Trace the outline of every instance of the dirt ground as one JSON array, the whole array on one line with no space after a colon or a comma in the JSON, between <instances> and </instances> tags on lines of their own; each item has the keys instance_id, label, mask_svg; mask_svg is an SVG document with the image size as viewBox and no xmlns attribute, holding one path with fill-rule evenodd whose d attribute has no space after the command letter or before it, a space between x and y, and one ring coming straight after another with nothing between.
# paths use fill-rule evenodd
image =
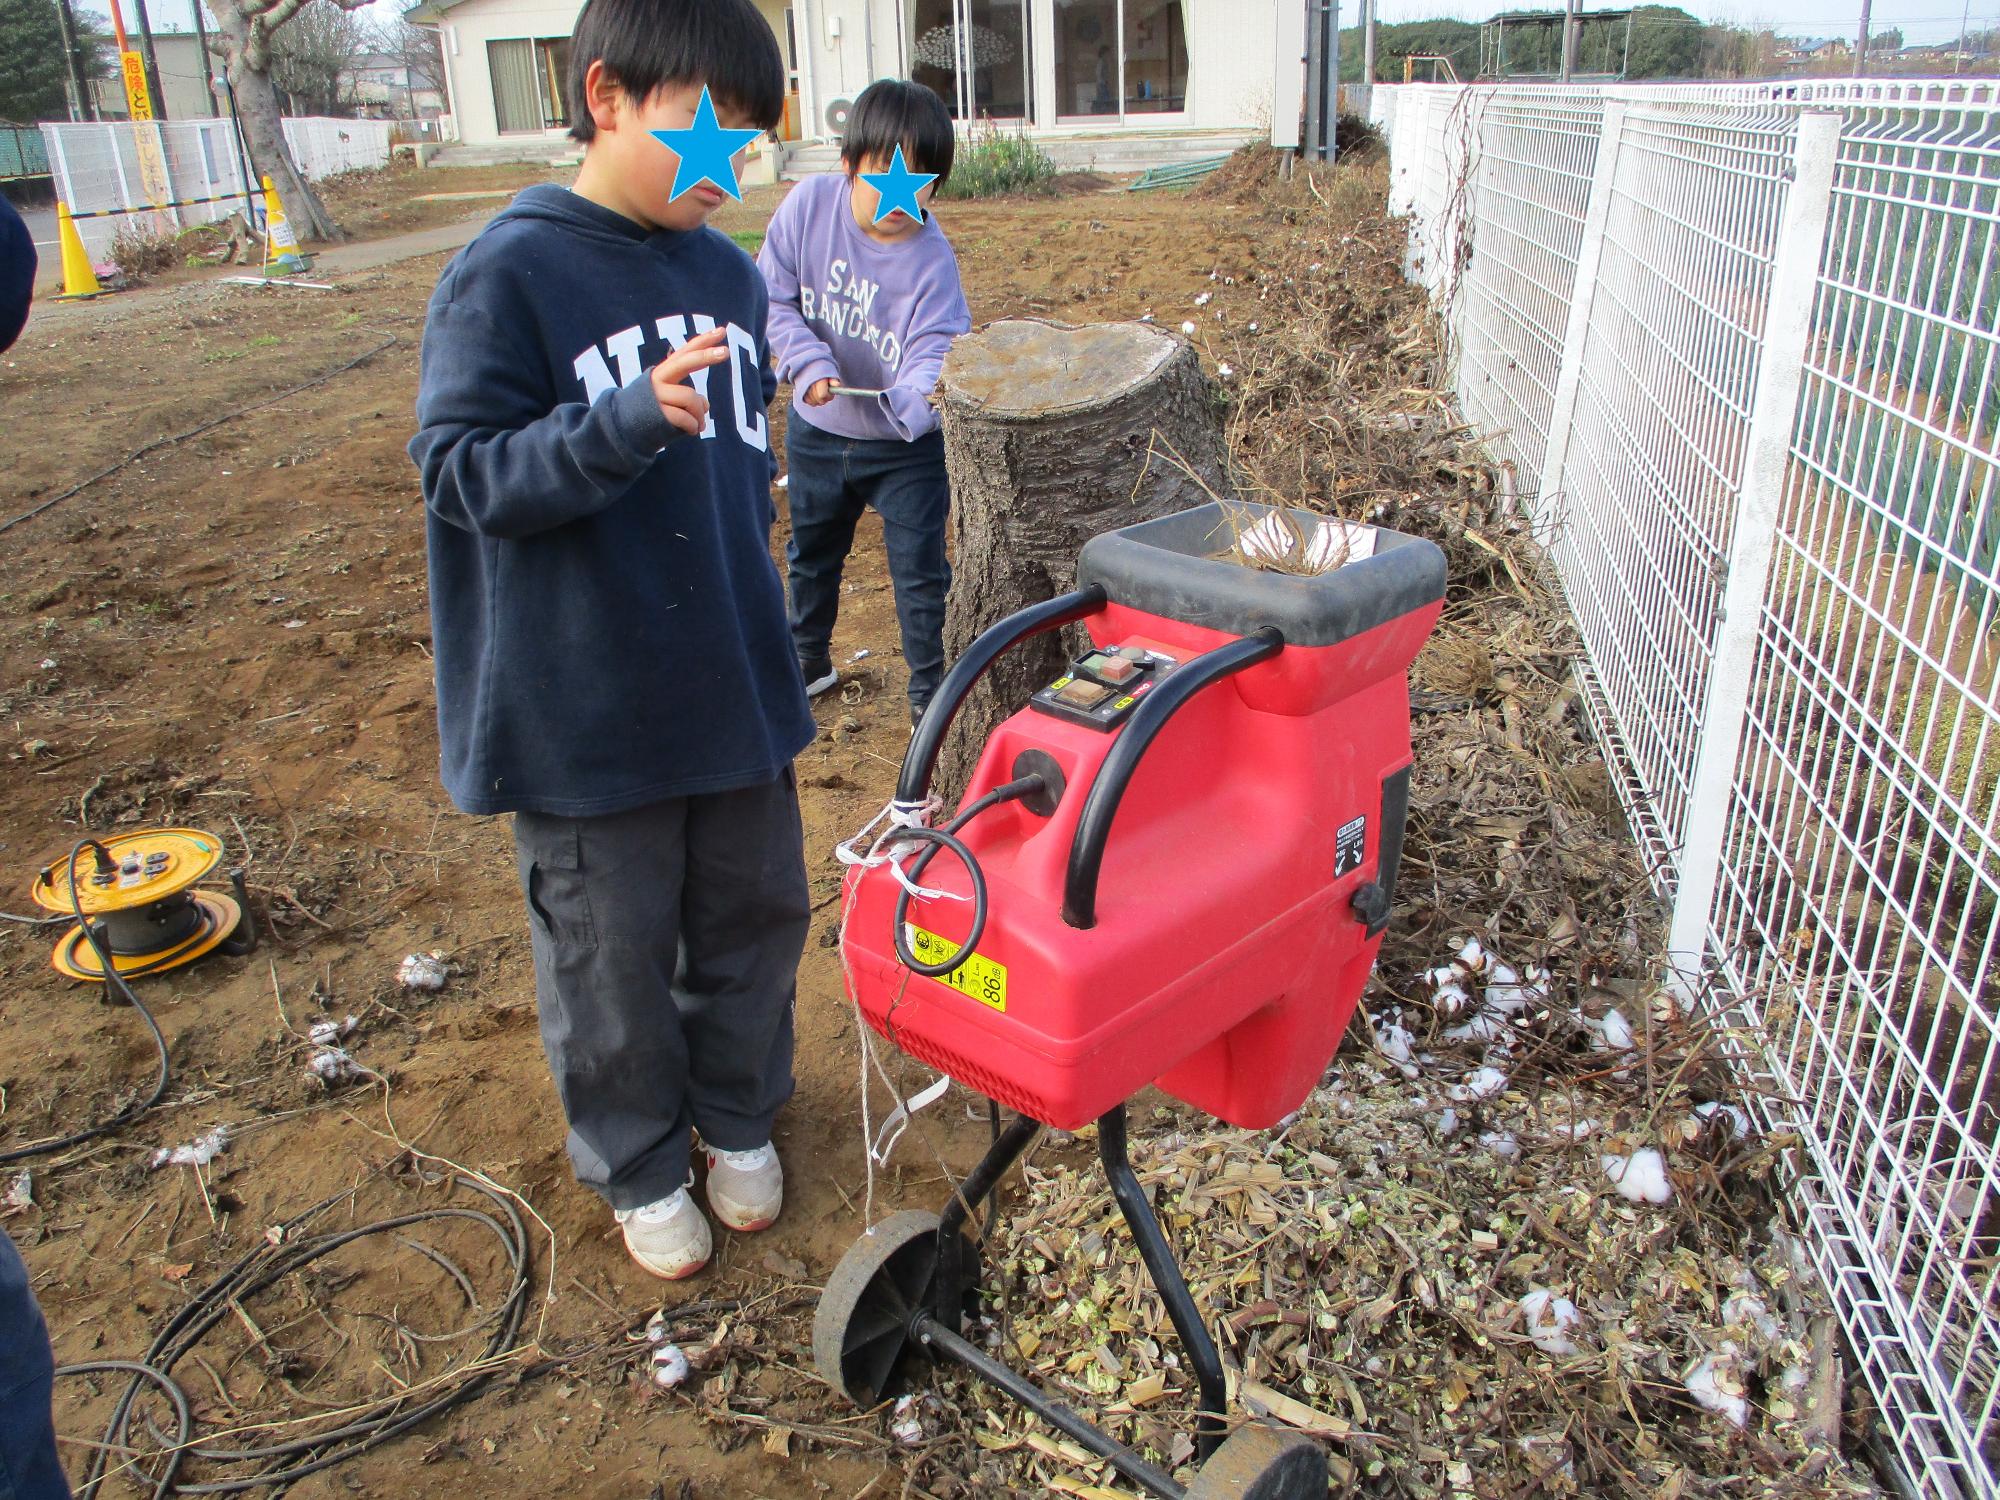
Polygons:
<instances>
[{"instance_id":1,"label":"dirt ground","mask_svg":"<svg viewBox=\"0 0 2000 1500\"><path fill-rule=\"evenodd\" d=\"M855 1038L832 947L837 881L830 850L887 799L907 732L893 610L877 525L863 528L835 644L850 685L818 708L823 734L799 764L818 913L799 986L799 1092L777 1129L790 1180L785 1219L764 1237L725 1237L711 1271L664 1294L692 1348L739 1302L731 1361L699 1398L633 1384L628 1333L662 1302L662 1289L629 1264L603 1205L572 1181L535 1025L529 950L506 824L458 815L438 787L421 507L408 441L423 307L444 255L345 277L331 293L182 282L86 304L43 307L0 365L0 520L49 501L154 440L220 424L149 452L8 530L0 562L0 870L22 912L33 873L88 830L184 823L222 835L268 925L261 950L142 981L172 1048L169 1101L130 1130L32 1166L27 1205L0 1210L27 1259L62 1361L136 1356L190 1297L308 1205L356 1188L330 1215L343 1227L455 1197L395 1169L405 1144L503 1183L531 1203L535 1285L525 1330L540 1337L545 1363L370 1454L294 1485L292 1494L564 1495L589 1497L896 1495L876 1440L844 1439L838 1424L797 1446L756 1418L776 1389L806 1380L810 1353L798 1345L814 1289L863 1226ZM977 320L1024 313L1179 322L1198 288L1228 308L1258 251L1247 222L1229 203L1111 194L945 209ZM371 1399L433 1374L445 1357L404 1330L450 1328L460 1297L438 1261L367 1241L329 1261L318 1285L376 1317L316 1330L285 1287L245 1300L178 1369L206 1429ZM0 939L0 1148L68 1130L120 1108L151 1079L153 1051L137 1016L50 972L48 931L10 927ZM984 1141L959 1101L946 1101L878 1184L876 1211L935 1202ZM339 206L362 233L410 229L492 206L465 199L410 203L401 180L356 185ZM351 1054L390 1085L327 1088L306 1073L307 1024L352 1015ZM109 1402L68 1380L56 1406L78 1473ZM235 1139L207 1168L148 1169L149 1154L225 1123ZM450 1254L487 1308L504 1282L500 1258L474 1234ZM399 960L436 948L456 971L434 999L398 988ZM771 198L731 213L750 228Z\"/></svg>"}]
</instances>

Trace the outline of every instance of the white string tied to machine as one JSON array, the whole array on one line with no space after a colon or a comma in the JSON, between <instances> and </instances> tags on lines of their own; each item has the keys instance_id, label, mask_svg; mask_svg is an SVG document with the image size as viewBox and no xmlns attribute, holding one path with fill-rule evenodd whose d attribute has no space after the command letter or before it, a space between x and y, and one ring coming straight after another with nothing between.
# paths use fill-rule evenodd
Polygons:
<instances>
[{"instance_id":1,"label":"white string tied to machine","mask_svg":"<svg viewBox=\"0 0 2000 1500\"><path fill-rule=\"evenodd\" d=\"M872 1232L876 1167L884 1165L916 1113L941 1098L952 1083L944 1073L918 1093L906 1099L879 1056L873 1031L863 1016L846 945L846 930L862 871L887 865L900 886L915 900L968 900L968 896L920 885L904 870L904 861L916 851L918 841L898 837L904 828L929 826L929 819L942 805L934 795L919 801L892 799L857 832L834 847L835 858L846 869L839 939L843 980L853 1009L860 1043L860 1087L866 1170L864 1222ZM871 1068L898 1102L877 1128L873 1123L870 1077Z\"/></svg>"}]
</instances>

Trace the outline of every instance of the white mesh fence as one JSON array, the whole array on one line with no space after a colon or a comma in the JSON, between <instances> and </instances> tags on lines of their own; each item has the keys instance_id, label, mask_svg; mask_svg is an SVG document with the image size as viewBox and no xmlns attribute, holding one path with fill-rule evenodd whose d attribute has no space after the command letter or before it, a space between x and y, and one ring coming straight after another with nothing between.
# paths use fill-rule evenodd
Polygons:
<instances>
[{"instance_id":1,"label":"white mesh fence","mask_svg":"<svg viewBox=\"0 0 2000 1500\"><path fill-rule=\"evenodd\" d=\"M239 212L262 215L261 199L246 207L245 187L255 194L257 183L229 119L157 122L48 123L41 126L57 198L70 207L84 248L94 261L106 258L119 231L130 226L141 232L170 232ZM315 118L286 118L282 124L295 161L308 180L386 164L390 157L390 122Z\"/></svg>"},{"instance_id":2,"label":"white mesh fence","mask_svg":"<svg viewBox=\"0 0 2000 1500\"><path fill-rule=\"evenodd\" d=\"M1927 80L1656 87L1377 87L1392 156L1392 206L1410 215L1411 267L1447 320L1459 403L1528 496L1586 646L1585 700L1672 921L1673 955L1762 1046L1742 1063L1774 1120L1798 1130L1796 1209L1911 1487L1923 1495L1994 1495L2000 1462L2000 1003L1994 995L2000 897L2000 85Z\"/></svg>"}]
</instances>

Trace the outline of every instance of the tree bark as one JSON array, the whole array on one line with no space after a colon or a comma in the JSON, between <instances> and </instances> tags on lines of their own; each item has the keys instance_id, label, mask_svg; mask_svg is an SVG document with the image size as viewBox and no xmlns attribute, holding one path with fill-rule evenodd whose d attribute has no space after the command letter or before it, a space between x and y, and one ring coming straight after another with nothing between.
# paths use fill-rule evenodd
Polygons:
<instances>
[{"instance_id":1,"label":"tree bark","mask_svg":"<svg viewBox=\"0 0 2000 1500\"><path fill-rule=\"evenodd\" d=\"M1005 320L956 341L940 382L945 450L953 495L949 531L955 567L944 633L947 661L955 660L978 634L1010 613L1074 588L1078 550L1095 534L1233 495L1219 402L1192 346L1151 325L1133 323L1075 326L1039 320ZM1058 672L1068 653L1064 638L1053 632L1031 640L1000 659L965 701L939 764L937 784L949 801L962 791L990 730Z\"/></svg>"},{"instance_id":2,"label":"tree bark","mask_svg":"<svg viewBox=\"0 0 2000 1500\"><path fill-rule=\"evenodd\" d=\"M300 239L334 243L347 238L295 164L283 131L277 91L268 73L270 32L297 12L304 0L279 0L274 6L266 0L207 0L223 41L230 79L254 171L271 178L293 231ZM350 9L349 0L335 0Z\"/></svg>"}]
</instances>

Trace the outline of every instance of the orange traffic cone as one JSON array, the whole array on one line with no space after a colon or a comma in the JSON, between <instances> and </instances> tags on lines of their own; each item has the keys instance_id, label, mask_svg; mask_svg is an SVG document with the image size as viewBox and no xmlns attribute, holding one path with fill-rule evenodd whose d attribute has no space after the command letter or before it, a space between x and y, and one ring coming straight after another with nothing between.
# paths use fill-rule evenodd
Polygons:
<instances>
[{"instance_id":1,"label":"orange traffic cone","mask_svg":"<svg viewBox=\"0 0 2000 1500\"><path fill-rule=\"evenodd\" d=\"M262 180L266 209L266 242L265 271L287 275L307 271L309 265L286 218L283 207L270 177L266 174Z\"/></svg>"},{"instance_id":2,"label":"orange traffic cone","mask_svg":"<svg viewBox=\"0 0 2000 1500\"><path fill-rule=\"evenodd\" d=\"M67 206L59 200L57 206L58 230L62 275L62 290L59 297L66 299L82 299L98 296L102 290Z\"/></svg>"}]
</instances>

